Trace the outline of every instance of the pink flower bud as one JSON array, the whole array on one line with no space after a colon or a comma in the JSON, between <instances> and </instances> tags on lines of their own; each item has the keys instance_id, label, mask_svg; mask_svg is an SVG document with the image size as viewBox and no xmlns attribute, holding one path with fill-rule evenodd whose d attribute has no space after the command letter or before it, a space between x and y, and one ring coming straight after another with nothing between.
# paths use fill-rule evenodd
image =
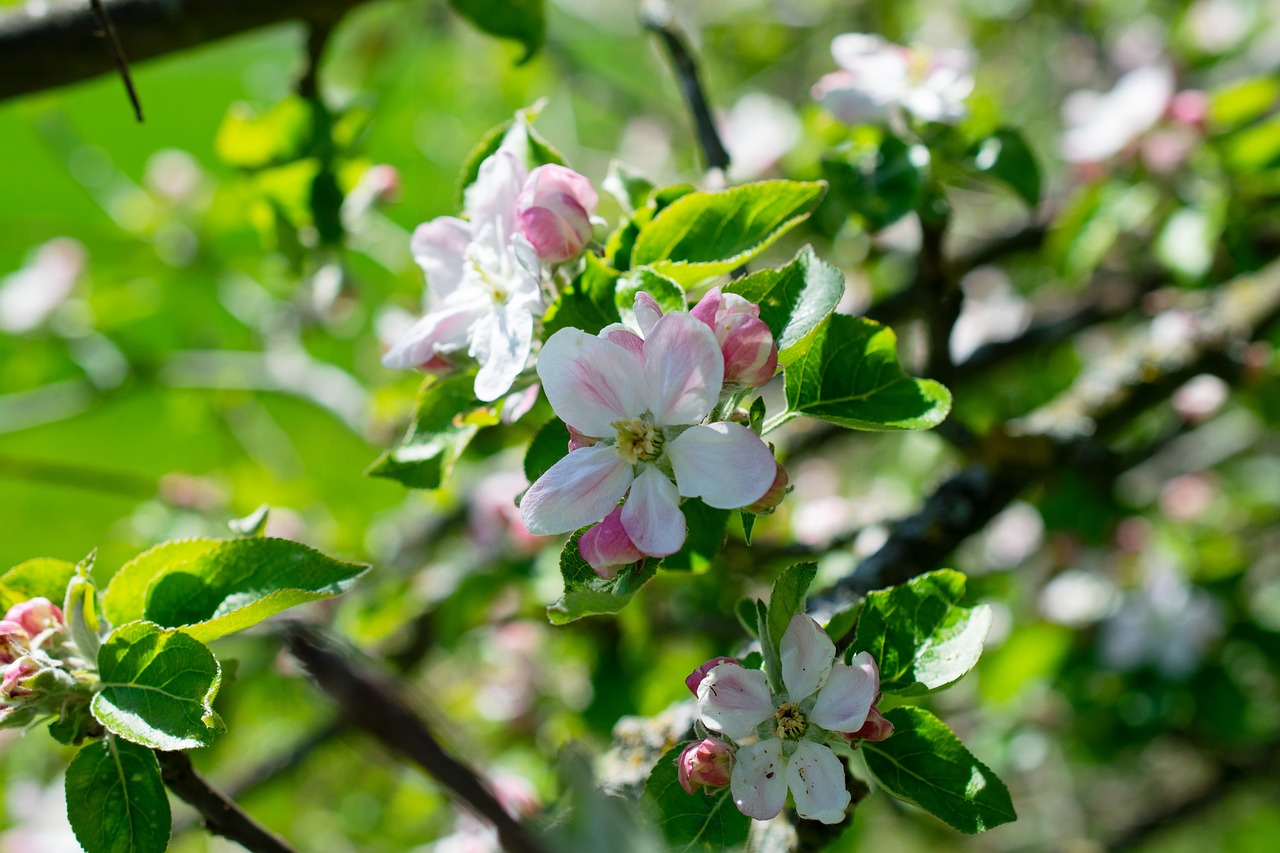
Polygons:
<instances>
[{"instance_id":1,"label":"pink flower bud","mask_svg":"<svg viewBox=\"0 0 1280 853\"><path fill-rule=\"evenodd\" d=\"M30 637L23 627L18 622L7 620L0 620L0 664L10 664L26 653Z\"/></svg>"},{"instance_id":2,"label":"pink flower bud","mask_svg":"<svg viewBox=\"0 0 1280 853\"><path fill-rule=\"evenodd\" d=\"M368 169L359 181L363 183L367 183L373 196L374 202L380 204L390 203L399 199L401 190L401 180L399 171L394 166L387 164L375 164Z\"/></svg>"},{"instance_id":3,"label":"pink flower bud","mask_svg":"<svg viewBox=\"0 0 1280 853\"><path fill-rule=\"evenodd\" d=\"M744 508L744 511L758 515L765 514L771 514L781 502L789 490L789 477L784 467L775 461L777 472L773 483L765 494L754 503Z\"/></svg>"},{"instance_id":4,"label":"pink flower bud","mask_svg":"<svg viewBox=\"0 0 1280 853\"><path fill-rule=\"evenodd\" d=\"M699 686L708 673L717 666L723 663L738 663L737 659L721 656L709 660L694 670L690 675L686 677L686 686L696 697Z\"/></svg>"},{"instance_id":5,"label":"pink flower bud","mask_svg":"<svg viewBox=\"0 0 1280 853\"><path fill-rule=\"evenodd\" d=\"M1171 121L1191 127L1198 130L1204 130L1209 110L1209 97L1205 92L1197 90L1184 90L1177 93L1171 98L1167 108L1167 115Z\"/></svg>"},{"instance_id":6,"label":"pink flower bud","mask_svg":"<svg viewBox=\"0 0 1280 853\"><path fill-rule=\"evenodd\" d=\"M40 670L39 664L31 658L23 657L5 667L3 679L0 683L0 699L9 700L31 695L32 691L23 683L29 678L37 674Z\"/></svg>"},{"instance_id":7,"label":"pink flower bud","mask_svg":"<svg viewBox=\"0 0 1280 853\"><path fill-rule=\"evenodd\" d=\"M635 545L625 530L621 520L621 507L616 507L605 519L588 530L579 539L579 553L599 576L606 579L612 579L622 567L636 562L646 556Z\"/></svg>"},{"instance_id":8,"label":"pink flower bud","mask_svg":"<svg viewBox=\"0 0 1280 853\"><path fill-rule=\"evenodd\" d=\"M688 744L677 759L679 785L688 793L693 795L700 787L721 788L730 784L731 772L734 756L734 750L722 740L707 738L700 742Z\"/></svg>"},{"instance_id":9,"label":"pink flower bud","mask_svg":"<svg viewBox=\"0 0 1280 853\"><path fill-rule=\"evenodd\" d=\"M17 622L30 637L34 637L47 629L65 626L65 621L61 610L48 599L43 597L37 597L10 607L5 617L5 621Z\"/></svg>"},{"instance_id":10,"label":"pink flower bud","mask_svg":"<svg viewBox=\"0 0 1280 853\"><path fill-rule=\"evenodd\" d=\"M739 295L723 293L718 286L708 291L690 313L710 327L715 334L725 361L724 383L756 387L767 383L776 372L778 355L776 344L769 328L759 317L759 307Z\"/></svg>"},{"instance_id":11,"label":"pink flower bud","mask_svg":"<svg viewBox=\"0 0 1280 853\"><path fill-rule=\"evenodd\" d=\"M887 739L894 731L893 724L886 719L874 705L870 710L863 726L856 732L845 735L848 740L852 741L863 740L873 742L878 742Z\"/></svg>"},{"instance_id":12,"label":"pink flower bud","mask_svg":"<svg viewBox=\"0 0 1280 853\"><path fill-rule=\"evenodd\" d=\"M531 244L541 260L551 263L560 263L578 256L592 237L591 219L598 203L598 196L588 179L566 167L552 164L538 167L530 172L516 201L516 219L518 229Z\"/></svg>"}]
</instances>

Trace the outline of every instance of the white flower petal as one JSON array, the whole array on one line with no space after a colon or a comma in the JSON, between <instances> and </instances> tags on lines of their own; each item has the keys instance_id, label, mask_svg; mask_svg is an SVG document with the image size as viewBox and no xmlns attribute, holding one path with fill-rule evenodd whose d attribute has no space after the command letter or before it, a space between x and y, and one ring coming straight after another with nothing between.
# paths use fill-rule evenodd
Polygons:
<instances>
[{"instance_id":1,"label":"white flower petal","mask_svg":"<svg viewBox=\"0 0 1280 853\"><path fill-rule=\"evenodd\" d=\"M516 228L515 213L516 199L523 186L527 173L523 165L513 153L504 146L482 162L475 182L465 191L464 206L470 219L477 231L482 226L492 226L496 238L506 245Z\"/></svg>"},{"instance_id":2,"label":"white flower petal","mask_svg":"<svg viewBox=\"0 0 1280 853\"><path fill-rule=\"evenodd\" d=\"M769 820L778 815L785 804L787 791L787 762L782 753L782 741L777 738L771 738L738 750L732 772L730 789L735 804L743 814L758 820Z\"/></svg>"},{"instance_id":3,"label":"white flower petal","mask_svg":"<svg viewBox=\"0 0 1280 853\"><path fill-rule=\"evenodd\" d=\"M739 424L718 422L708 425L691 427L666 444L665 452L672 465L680 495L686 497L699 497L712 507L730 509L748 506L762 497L772 485L778 471L772 452L754 432Z\"/></svg>"},{"instance_id":4,"label":"white flower petal","mask_svg":"<svg viewBox=\"0 0 1280 853\"><path fill-rule=\"evenodd\" d=\"M662 557L677 552L686 539L686 521L679 508L679 497L676 487L667 476L650 464L636 477L622 510L621 521L628 535L639 550L651 556Z\"/></svg>"},{"instance_id":5,"label":"white flower petal","mask_svg":"<svg viewBox=\"0 0 1280 853\"><path fill-rule=\"evenodd\" d=\"M474 331L473 349L477 354L481 366L475 381L475 394L481 402L491 402L505 395L525 367L531 351L534 320L527 305L510 304L505 306L497 306ZM476 345L484 334L488 342L483 348L483 357L479 357L479 349Z\"/></svg>"},{"instance_id":6,"label":"white flower petal","mask_svg":"<svg viewBox=\"0 0 1280 853\"><path fill-rule=\"evenodd\" d=\"M648 406L657 424L665 426L698 423L709 413L718 399L723 386L724 360L714 334L705 324L684 312L673 312L658 319L647 333L644 348L645 369L649 388Z\"/></svg>"},{"instance_id":7,"label":"white flower petal","mask_svg":"<svg viewBox=\"0 0 1280 853\"><path fill-rule=\"evenodd\" d=\"M648 390L641 364L634 354L614 343L572 328L564 328L552 335L539 353L537 371L553 409L560 418L582 434L599 437L611 437L615 434L614 422L643 415L648 406Z\"/></svg>"},{"instance_id":8,"label":"white flower petal","mask_svg":"<svg viewBox=\"0 0 1280 853\"><path fill-rule=\"evenodd\" d=\"M827 824L836 824L843 820L851 799L845 783L845 769L839 758L827 747L808 741L801 741L787 763L787 783L795 802L797 812L801 818L818 821Z\"/></svg>"},{"instance_id":9,"label":"white flower petal","mask_svg":"<svg viewBox=\"0 0 1280 853\"><path fill-rule=\"evenodd\" d=\"M878 692L878 680L866 668L836 663L833 667L826 683L820 690L816 701L809 715L809 721L829 731L848 733L856 732L863 725Z\"/></svg>"},{"instance_id":10,"label":"white flower petal","mask_svg":"<svg viewBox=\"0 0 1280 853\"><path fill-rule=\"evenodd\" d=\"M783 681L792 702L801 702L815 692L825 683L833 665L835 654L834 644L825 632L807 615L800 613L793 617L780 643L780 653Z\"/></svg>"},{"instance_id":11,"label":"white flower petal","mask_svg":"<svg viewBox=\"0 0 1280 853\"><path fill-rule=\"evenodd\" d=\"M414 368L427 363L435 354L456 352L466 345L468 330L481 314L475 305L461 305L429 313L415 322L388 351L382 358L383 365L389 368Z\"/></svg>"},{"instance_id":12,"label":"white flower petal","mask_svg":"<svg viewBox=\"0 0 1280 853\"><path fill-rule=\"evenodd\" d=\"M713 667L702 679L697 690L699 712L704 723L710 730L720 732L733 739L740 739L754 732L759 724L774 715L776 709L771 698L765 675L762 670L746 668L734 662L726 662Z\"/></svg>"},{"instance_id":13,"label":"white flower petal","mask_svg":"<svg viewBox=\"0 0 1280 853\"><path fill-rule=\"evenodd\" d=\"M569 532L602 519L613 509L626 492L633 479L631 467L622 460L611 446L597 445L572 451L553 466L529 488L521 502L521 512L526 528L535 535L548 535Z\"/></svg>"},{"instance_id":14,"label":"white flower petal","mask_svg":"<svg viewBox=\"0 0 1280 853\"><path fill-rule=\"evenodd\" d=\"M466 221L453 217L439 217L418 226L413 233L410 246L414 259L425 272L429 289L440 297L446 297L457 288L463 277L466 248L471 239L471 225Z\"/></svg>"}]
</instances>

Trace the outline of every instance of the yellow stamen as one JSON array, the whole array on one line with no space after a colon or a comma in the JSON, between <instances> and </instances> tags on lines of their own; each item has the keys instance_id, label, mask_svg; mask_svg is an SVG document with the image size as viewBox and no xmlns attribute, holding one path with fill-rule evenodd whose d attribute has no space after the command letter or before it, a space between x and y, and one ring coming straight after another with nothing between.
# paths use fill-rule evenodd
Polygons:
<instances>
[{"instance_id":1,"label":"yellow stamen","mask_svg":"<svg viewBox=\"0 0 1280 853\"><path fill-rule=\"evenodd\" d=\"M783 701L774 717L776 725L774 732L779 738L798 738L804 734L807 724L804 716L799 707L788 702Z\"/></svg>"},{"instance_id":2,"label":"yellow stamen","mask_svg":"<svg viewBox=\"0 0 1280 853\"><path fill-rule=\"evenodd\" d=\"M616 430L616 448L619 455L633 465L641 461L650 461L658 456L661 446L661 438L655 430L652 423L643 418L637 417L617 421L611 424Z\"/></svg>"}]
</instances>

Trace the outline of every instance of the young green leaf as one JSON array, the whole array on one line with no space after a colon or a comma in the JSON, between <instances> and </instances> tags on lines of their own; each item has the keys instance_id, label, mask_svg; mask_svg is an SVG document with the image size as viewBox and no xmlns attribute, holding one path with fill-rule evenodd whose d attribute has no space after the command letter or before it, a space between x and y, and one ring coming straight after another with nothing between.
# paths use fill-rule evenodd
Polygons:
<instances>
[{"instance_id":1,"label":"young green leaf","mask_svg":"<svg viewBox=\"0 0 1280 853\"><path fill-rule=\"evenodd\" d=\"M953 683L970 671L980 657L992 617L989 606L959 607L965 588L965 576L952 570L940 570L916 577L904 585L869 593L858 621L855 639L850 651L868 651L878 662L883 692L904 695L915 695L939 690Z\"/></svg>"},{"instance_id":2,"label":"young green leaf","mask_svg":"<svg viewBox=\"0 0 1280 853\"><path fill-rule=\"evenodd\" d=\"M898 362L896 337L891 329L867 319L831 313L797 345L804 353L785 370L785 390L788 408L784 420L803 414L849 428L871 431L932 428L943 421L951 409L951 393L937 381L909 377Z\"/></svg>"},{"instance_id":3,"label":"young green leaf","mask_svg":"<svg viewBox=\"0 0 1280 853\"><path fill-rule=\"evenodd\" d=\"M643 797L644 808L648 810L652 821L662 833L670 851L722 851L731 850L745 843L751 821L736 808L728 788L716 790L704 789L690 795L680 786L676 761L687 742L670 749L660 758L647 779Z\"/></svg>"},{"instance_id":4,"label":"young green leaf","mask_svg":"<svg viewBox=\"0 0 1280 853\"><path fill-rule=\"evenodd\" d=\"M632 315L636 293L644 290L655 300L665 313L688 310L688 304L684 289L673 280L647 267L643 267L628 274L618 281L616 293L616 303L620 313L624 318Z\"/></svg>"},{"instance_id":5,"label":"young green leaf","mask_svg":"<svg viewBox=\"0 0 1280 853\"><path fill-rule=\"evenodd\" d=\"M976 142L971 151L973 166L976 171L1004 184L1014 191L1029 207L1034 208L1039 202L1041 187L1041 172L1037 161L1025 139L1019 131L1011 128L1000 128L989 136Z\"/></svg>"},{"instance_id":6,"label":"young green leaf","mask_svg":"<svg viewBox=\"0 0 1280 853\"><path fill-rule=\"evenodd\" d=\"M431 376L426 379L419 393L415 417L405 436L370 465L365 475L393 479L410 488L437 489L451 471L453 465L482 425L497 423L497 417L474 397L475 372L468 371L444 377ZM469 411L479 416L466 416Z\"/></svg>"},{"instance_id":7,"label":"young green leaf","mask_svg":"<svg viewBox=\"0 0 1280 853\"><path fill-rule=\"evenodd\" d=\"M136 744L167 751L198 748L207 745L224 727L211 705L222 680L219 664L207 647L178 630L167 630L148 622L134 622L116 629L102 646L98 656L100 688L91 705L93 715L106 729Z\"/></svg>"},{"instance_id":8,"label":"young green leaf","mask_svg":"<svg viewBox=\"0 0 1280 853\"><path fill-rule=\"evenodd\" d=\"M64 599L69 583L76 573L76 565L66 561L50 558L35 558L21 563L0 576L0 606L5 610L19 603L38 597L43 597L60 604Z\"/></svg>"},{"instance_id":9,"label":"young green leaf","mask_svg":"<svg viewBox=\"0 0 1280 853\"><path fill-rule=\"evenodd\" d=\"M544 335L548 336L562 328L573 327L594 335L608 324L620 322L616 295L620 274L595 255L589 252L585 257L585 267L569 286L565 287L544 315Z\"/></svg>"},{"instance_id":10,"label":"young green leaf","mask_svg":"<svg viewBox=\"0 0 1280 853\"><path fill-rule=\"evenodd\" d=\"M776 693L782 692L784 688L781 676L781 664L779 648L781 635L775 638L771 636L770 628L769 607L761 600L757 599L755 603L757 624L756 634L759 640L766 673L772 690Z\"/></svg>"},{"instance_id":11,"label":"young green leaf","mask_svg":"<svg viewBox=\"0 0 1280 853\"><path fill-rule=\"evenodd\" d=\"M826 191L826 184L783 181L768 181L744 185L717 192L693 192L675 201L640 230L631 258L632 266L650 265L657 271L686 286L727 273L750 260L810 214Z\"/></svg>"},{"instance_id":12,"label":"young green leaf","mask_svg":"<svg viewBox=\"0 0 1280 853\"><path fill-rule=\"evenodd\" d=\"M785 266L779 269L764 269L732 282L724 287L724 292L735 293L759 305L761 319L773 332L779 351L779 365L785 367L804 353L798 345L835 307L845 292L845 275L837 268L818 258L812 247L806 246Z\"/></svg>"},{"instance_id":13,"label":"young green leaf","mask_svg":"<svg viewBox=\"0 0 1280 853\"><path fill-rule=\"evenodd\" d=\"M347 591L369 566L337 560L294 541L271 538L241 538L228 540L197 539L168 542L143 553L120 569L109 585L102 602L105 615L117 626L143 618L166 628L182 627L190 637L206 642L252 626L273 615L298 604L337 596Z\"/></svg>"},{"instance_id":14,"label":"young green leaf","mask_svg":"<svg viewBox=\"0 0 1280 853\"><path fill-rule=\"evenodd\" d=\"M922 145L910 145L892 134L886 134L877 142L855 143L822 161L823 174L830 183L833 193L847 208L861 217L871 231L878 231L895 222L918 207L922 201L929 161L928 151Z\"/></svg>"},{"instance_id":15,"label":"young green leaf","mask_svg":"<svg viewBox=\"0 0 1280 853\"><path fill-rule=\"evenodd\" d=\"M68 766L65 783L68 818L77 839L87 853L163 853L167 848L171 832L171 813L157 761L150 749L108 735L102 740L88 744L79 751Z\"/></svg>"},{"instance_id":16,"label":"young green leaf","mask_svg":"<svg viewBox=\"0 0 1280 853\"><path fill-rule=\"evenodd\" d=\"M643 205L636 208L628 217L624 219L607 240L605 246L605 259L613 268L625 272L631 268L633 250L640 233L658 214L675 201L695 191L695 187L686 184L662 187L651 191Z\"/></svg>"},{"instance_id":17,"label":"young green leaf","mask_svg":"<svg viewBox=\"0 0 1280 853\"><path fill-rule=\"evenodd\" d=\"M628 604L636 592L656 574L656 560L646 558L639 569L625 569L612 579L600 578L581 556L578 549L578 540L587 528L575 532L566 543L560 558L560 567L565 587L564 594L558 602L547 609L548 617L553 624L561 625L591 615L616 613Z\"/></svg>"},{"instance_id":18,"label":"young green leaf","mask_svg":"<svg viewBox=\"0 0 1280 853\"><path fill-rule=\"evenodd\" d=\"M1016 814L1007 787L994 773L971 754L945 724L923 708L904 705L885 714L895 728L889 739L876 743L864 743L862 747L868 769L892 795L920 807L962 832L973 834L1016 820Z\"/></svg>"},{"instance_id":19,"label":"young green leaf","mask_svg":"<svg viewBox=\"0 0 1280 853\"><path fill-rule=\"evenodd\" d=\"M796 614L804 612L808 590L816 575L817 563L796 563L784 570L774 583L768 606L768 620L770 641L774 648L778 647L792 619Z\"/></svg>"},{"instance_id":20,"label":"young green leaf","mask_svg":"<svg viewBox=\"0 0 1280 853\"><path fill-rule=\"evenodd\" d=\"M618 160L612 160L601 187L619 202L625 212L629 214L645 205L654 189L654 184L647 177Z\"/></svg>"},{"instance_id":21,"label":"young green leaf","mask_svg":"<svg viewBox=\"0 0 1280 853\"><path fill-rule=\"evenodd\" d=\"M525 52L518 64L526 63L542 47L545 25L543 0L448 0L449 6L481 30L491 35L516 41L524 46Z\"/></svg>"},{"instance_id":22,"label":"young green leaf","mask_svg":"<svg viewBox=\"0 0 1280 853\"><path fill-rule=\"evenodd\" d=\"M327 133L326 119L321 115L316 101L294 95L285 98L264 111L257 111L245 103L236 103L229 109L215 135L214 146L217 155L229 165L248 170L255 170L292 163L313 155L321 140L321 132Z\"/></svg>"}]
</instances>

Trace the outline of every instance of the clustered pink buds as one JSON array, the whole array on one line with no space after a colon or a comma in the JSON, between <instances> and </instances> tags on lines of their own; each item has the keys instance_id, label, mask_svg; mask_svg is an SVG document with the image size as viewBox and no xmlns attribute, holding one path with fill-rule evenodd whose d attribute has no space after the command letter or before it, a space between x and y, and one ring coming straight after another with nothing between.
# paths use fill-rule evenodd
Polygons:
<instances>
[{"instance_id":1,"label":"clustered pink buds","mask_svg":"<svg viewBox=\"0 0 1280 853\"><path fill-rule=\"evenodd\" d=\"M700 685L708 673L717 666L723 663L738 663L737 659L721 656L719 657L714 657L698 667L686 678L685 682L690 692L696 696Z\"/></svg>"},{"instance_id":2,"label":"clustered pink buds","mask_svg":"<svg viewBox=\"0 0 1280 853\"><path fill-rule=\"evenodd\" d=\"M598 195L587 178L564 166L549 164L535 168L530 172L516 201L516 218L518 229L533 247L539 259L548 263L561 263L577 257L591 240L592 234L591 218L598 204Z\"/></svg>"},{"instance_id":3,"label":"clustered pink buds","mask_svg":"<svg viewBox=\"0 0 1280 853\"><path fill-rule=\"evenodd\" d=\"M772 333L766 324L759 319L759 306L736 294L724 294L718 286L708 291L690 313L712 329L720 346L725 363L724 382L728 385L759 387L772 379L777 370L778 352Z\"/></svg>"},{"instance_id":4,"label":"clustered pink buds","mask_svg":"<svg viewBox=\"0 0 1280 853\"><path fill-rule=\"evenodd\" d=\"M687 793L692 794L703 787L712 788L722 788L730 784L734 755L734 749L723 741L713 738L707 738L699 742L689 744L677 758L678 780L681 786Z\"/></svg>"},{"instance_id":5,"label":"clustered pink buds","mask_svg":"<svg viewBox=\"0 0 1280 853\"><path fill-rule=\"evenodd\" d=\"M40 665L30 657L23 657L6 666L0 688L0 706L3 706L12 700L31 695L32 691L26 684L27 680L40 672Z\"/></svg>"},{"instance_id":6,"label":"clustered pink buds","mask_svg":"<svg viewBox=\"0 0 1280 853\"><path fill-rule=\"evenodd\" d=\"M580 537L578 545L580 554L600 577L611 580L622 567L635 563L645 556L636 546L626 531L621 520L622 509L619 505L604 520L589 529Z\"/></svg>"},{"instance_id":7,"label":"clustered pink buds","mask_svg":"<svg viewBox=\"0 0 1280 853\"><path fill-rule=\"evenodd\" d=\"M37 597L15 605L8 610L4 621L17 623L32 639L49 628L60 628L66 625L62 611L47 598Z\"/></svg>"}]
</instances>

